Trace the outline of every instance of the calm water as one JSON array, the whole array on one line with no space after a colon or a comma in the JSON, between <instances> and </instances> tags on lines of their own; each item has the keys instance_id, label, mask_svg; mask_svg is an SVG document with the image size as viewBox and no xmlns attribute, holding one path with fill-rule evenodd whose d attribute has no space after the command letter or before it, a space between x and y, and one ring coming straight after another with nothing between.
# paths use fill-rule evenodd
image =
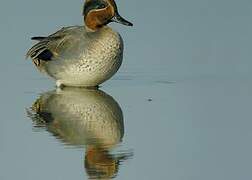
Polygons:
<instances>
[{"instance_id":1,"label":"calm water","mask_svg":"<svg viewBox=\"0 0 252 180\"><path fill-rule=\"evenodd\" d=\"M32 180L53 179L57 180L78 179L116 179L120 180L149 179L206 180L219 179L224 180L251 179L252 155L251 131L252 123L252 81L251 62L252 2L247 0L190 0L168 1L158 0L154 2L149 0L129 1L117 0L119 9L123 16L134 23L134 28L111 25L122 34L125 44L125 52L123 66L113 79L104 83L99 90L71 89L56 90L53 81L37 72L32 63L23 57L32 43L29 38L35 35L46 35L53 32L63 26L81 24L81 1L53 1L45 0L9 1L5 0L0 2L1 38L1 57L0 66L1 98L0 143L0 180L19 179Z\"/></svg>"}]
</instances>

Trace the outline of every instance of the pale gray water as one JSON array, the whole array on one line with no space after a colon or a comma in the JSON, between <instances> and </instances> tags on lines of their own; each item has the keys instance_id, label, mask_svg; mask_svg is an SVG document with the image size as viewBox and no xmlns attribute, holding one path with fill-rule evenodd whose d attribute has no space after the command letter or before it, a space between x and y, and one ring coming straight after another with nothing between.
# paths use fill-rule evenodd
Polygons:
<instances>
[{"instance_id":1,"label":"pale gray water","mask_svg":"<svg viewBox=\"0 0 252 180\"><path fill-rule=\"evenodd\" d=\"M147 0L131 1L117 0L119 9L123 16L134 23L134 28L125 27L120 25L113 25L123 36L125 43L125 53L123 66L113 79L104 83L101 90L111 96L123 112L124 134L121 143L107 151L93 151L107 159L109 172L118 180L139 179L152 179L203 180L222 179L234 180L241 179L251 179L252 155L251 131L252 84L251 60L252 54L251 48L252 36L252 2L248 0L191 0L153 1ZM46 35L53 32L63 26L81 24L83 19L80 17L82 1L54 1L44 0L10 1L4 0L0 2L1 42L0 80L1 84L0 103L1 108L0 135L0 180L18 179L33 180L55 179L59 180L76 179L88 179L87 166L85 166L85 158L89 148L84 141L71 146L71 137L66 136L62 137L55 135L55 131L64 136L64 131L59 128L60 124L56 124L55 128L49 125L38 128L27 115L26 111L42 94L54 89L54 82L39 74L30 61L24 59L25 52L32 44L29 38L35 35ZM94 140L98 137L91 136ZM120 156L126 156L120 160Z\"/></svg>"}]
</instances>

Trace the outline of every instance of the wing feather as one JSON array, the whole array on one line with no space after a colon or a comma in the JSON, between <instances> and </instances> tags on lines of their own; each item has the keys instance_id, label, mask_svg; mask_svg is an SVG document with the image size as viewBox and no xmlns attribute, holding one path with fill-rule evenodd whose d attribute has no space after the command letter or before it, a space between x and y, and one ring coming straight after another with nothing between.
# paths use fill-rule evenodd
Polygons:
<instances>
[{"instance_id":1,"label":"wing feather","mask_svg":"<svg viewBox=\"0 0 252 180\"><path fill-rule=\"evenodd\" d=\"M69 27L65 27L56 32L52 34L47 37L37 36L38 37L33 37L30 39L40 41L37 43L27 52L26 57L26 58L30 58L29 57L33 60L36 60L41 61L39 60L46 61L50 61L57 53L58 47L60 46L67 41L68 38L70 34L81 26L71 26Z\"/></svg>"}]
</instances>

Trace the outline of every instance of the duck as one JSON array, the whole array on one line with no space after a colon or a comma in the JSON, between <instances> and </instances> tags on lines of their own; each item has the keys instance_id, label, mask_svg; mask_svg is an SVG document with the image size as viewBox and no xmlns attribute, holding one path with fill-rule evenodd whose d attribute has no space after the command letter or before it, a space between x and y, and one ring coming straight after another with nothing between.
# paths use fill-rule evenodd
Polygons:
<instances>
[{"instance_id":1,"label":"duck","mask_svg":"<svg viewBox=\"0 0 252 180\"><path fill-rule=\"evenodd\" d=\"M123 53L124 47L123 40L120 34L107 25L112 22L114 22L122 24L126 26L132 26L134 25L119 14L115 0L86 0L83 7L84 25L64 27L52 34L46 37L40 36L32 37L31 40L39 41L27 51L26 57L31 59L37 69L55 80L57 87L71 86L76 87L97 87L104 82L112 77L117 72L121 65L123 60Z\"/></svg>"}]
</instances>

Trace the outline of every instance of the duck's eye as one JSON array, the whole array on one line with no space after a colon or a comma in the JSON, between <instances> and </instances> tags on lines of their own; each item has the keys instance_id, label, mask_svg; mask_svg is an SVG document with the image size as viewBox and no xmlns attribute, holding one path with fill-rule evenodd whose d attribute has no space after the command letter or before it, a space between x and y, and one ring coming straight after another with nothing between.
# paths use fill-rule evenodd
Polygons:
<instances>
[{"instance_id":1,"label":"duck's eye","mask_svg":"<svg viewBox=\"0 0 252 180\"><path fill-rule=\"evenodd\" d=\"M105 8L107 4L103 1L97 1L93 6L94 9L101 9ZM93 3L94 3L94 2L93 1Z\"/></svg>"},{"instance_id":2,"label":"duck's eye","mask_svg":"<svg viewBox=\"0 0 252 180\"><path fill-rule=\"evenodd\" d=\"M93 1L89 1L84 5L83 14L83 15L87 15L88 12L92 10L96 10L105 8L108 4L104 1L102 0L91 0Z\"/></svg>"},{"instance_id":3,"label":"duck's eye","mask_svg":"<svg viewBox=\"0 0 252 180\"><path fill-rule=\"evenodd\" d=\"M106 7L106 5L104 4L100 4L99 7L99 9L102 9Z\"/></svg>"}]
</instances>

